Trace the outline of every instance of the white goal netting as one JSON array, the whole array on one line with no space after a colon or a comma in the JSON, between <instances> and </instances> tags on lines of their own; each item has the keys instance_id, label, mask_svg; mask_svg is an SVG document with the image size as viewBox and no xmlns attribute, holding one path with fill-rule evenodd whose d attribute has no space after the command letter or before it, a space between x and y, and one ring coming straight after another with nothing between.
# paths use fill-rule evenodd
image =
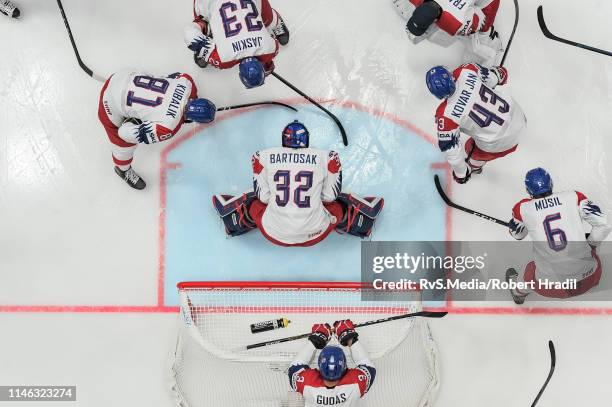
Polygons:
<instances>
[{"instance_id":1,"label":"white goal netting","mask_svg":"<svg viewBox=\"0 0 612 407\"><path fill-rule=\"evenodd\" d=\"M364 299L359 284L347 283L206 283L179 283L181 304L180 323L172 369L173 387L178 405L186 407L256 407L302 406L301 397L290 391L287 369L296 353L305 343L303 339L247 350L246 345L307 333L315 322L329 322L349 318L358 323L419 311L418 292L398 298L396 294L389 294L386 302L378 299L385 293L377 293L377 300ZM359 328L359 339L364 345L377 369L376 379L370 391L363 400L363 405L370 407L423 407L433 405L439 383L436 347L425 318L407 318ZM291 322L288 327L255 334L250 331L250 324L287 317ZM352 363L349 351L348 360Z\"/></svg>"}]
</instances>

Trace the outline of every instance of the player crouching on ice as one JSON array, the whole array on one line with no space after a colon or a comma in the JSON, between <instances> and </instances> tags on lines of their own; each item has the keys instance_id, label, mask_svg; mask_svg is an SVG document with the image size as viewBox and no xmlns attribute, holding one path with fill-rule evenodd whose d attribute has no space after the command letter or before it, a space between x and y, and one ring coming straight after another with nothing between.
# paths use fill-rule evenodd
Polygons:
<instances>
[{"instance_id":1,"label":"player crouching on ice","mask_svg":"<svg viewBox=\"0 0 612 407\"><path fill-rule=\"evenodd\" d=\"M463 0L459 1L439 0L392 0L397 12L407 21L406 28L409 38L415 45L426 39L440 46L447 47L458 41L464 42L466 48L465 61L475 61L488 66L497 64L505 49L497 31L493 27L501 0Z\"/></svg>"},{"instance_id":2,"label":"player crouching on ice","mask_svg":"<svg viewBox=\"0 0 612 407\"><path fill-rule=\"evenodd\" d=\"M472 174L481 174L485 163L507 155L515 151L518 145L519 136L526 128L526 118L520 106L501 89L496 87L507 84L508 74L506 68L500 66L488 68L472 63L462 65L451 72L446 67L438 66L431 68L426 75L426 82L430 92L439 99L443 100L437 109L435 115L439 148L445 155L453 170L453 177L460 185L468 182ZM470 136L461 149L460 137L463 132Z\"/></svg>"},{"instance_id":3,"label":"player crouching on ice","mask_svg":"<svg viewBox=\"0 0 612 407\"><path fill-rule=\"evenodd\" d=\"M612 229L600 207L591 201L582 192L570 191L553 193L553 183L549 174L543 168L535 168L526 173L525 185L530 198L521 200L513 207L509 233L519 241L529 235L533 241L533 252L534 260L528 263L520 281L533 283L535 292L543 296L553 298L569 298L585 293L599 284L602 272L601 262L596 252L596 248L608 235ZM542 287L540 282L567 282L576 281L575 288L567 289ZM522 304L532 290L528 289L514 290L510 291L516 304ZM512 268L506 271L506 281L519 282L519 274ZM586 235L583 226L583 220L592 226L590 233Z\"/></svg>"},{"instance_id":4,"label":"player crouching on ice","mask_svg":"<svg viewBox=\"0 0 612 407\"><path fill-rule=\"evenodd\" d=\"M105 129L112 146L112 155L116 173L131 187L140 190L146 188L146 182L130 167L138 143L151 144L165 141L173 137L180 129L183 123L197 122L208 123L214 120L216 109L215 105L207 99L197 98L197 89L193 80L188 74L176 73L161 78L138 72L126 71L112 75L106 82L100 93L98 117Z\"/></svg>"},{"instance_id":5,"label":"player crouching on ice","mask_svg":"<svg viewBox=\"0 0 612 407\"><path fill-rule=\"evenodd\" d=\"M237 197L226 195L217 195L213 197L213 204L224 223L228 236L238 236L256 228L272 243L282 246L313 246L328 236L331 231L345 232L363 238L370 236L376 218L382 209L385 201L381 198L360 198L351 194L341 193L342 179L341 163L338 154L332 151L309 148L309 132L304 125L296 120L285 127L282 134L282 147L271 148L255 153L252 159L254 190Z\"/></svg>"},{"instance_id":6,"label":"player crouching on ice","mask_svg":"<svg viewBox=\"0 0 612 407\"><path fill-rule=\"evenodd\" d=\"M279 13L271 7L268 0L194 0L194 22L185 29L185 43L194 54L194 60L199 67L204 68L209 64L220 69L229 69L239 64L239 77L247 89L263 85L266 76L274 70L274 59L279 50L279 45L286 45L289 40L289 32Z\"/></svg>"},{"instance_id":7,"label":"player crouching on ice","mask_svg":"<svg viewBox=\"0 0 612 407\"><path fill-rule=\"evenodd\" d=\"M347 368L347 358L342 348L328 344L332 336L332 327L327 323L314 325L308 342L298 354L288 370L290 385L293 390L303 395L306 407L341 405L341 406L352 407L359 405L359 400L368 392L374 381L376 374L376 370L369 358L366 350L358 340L358 334L354 328L354 324L349 320L336 321L333 326L335 335L342 346L350 348L350 352L357 368ZM318 369L310 369L309 363L317 349L321 349L318 359Z\"/></svg>"}]
</instances>

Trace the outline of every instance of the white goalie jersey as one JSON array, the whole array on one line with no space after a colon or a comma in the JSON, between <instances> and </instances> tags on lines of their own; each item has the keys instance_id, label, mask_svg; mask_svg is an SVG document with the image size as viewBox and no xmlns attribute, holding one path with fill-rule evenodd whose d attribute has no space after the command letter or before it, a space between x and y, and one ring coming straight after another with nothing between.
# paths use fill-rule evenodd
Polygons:
<instances>
[{"instance_id":1,"label":"white goalie jersey","mask_svg":"<svg viewBox=\"0 0 612 407\"><path fill-rule=\"evenodd\" d=\"M335 220L322 203L335 201L341 191L342 177L340 160L336 152L311 148L294 149L282 147L275 147L255 153L252 158L254 187L257 196L267 207L262 219L263 233L284 244L299 244L315 238L322 234Z\"/></svg>"}]
</instances>

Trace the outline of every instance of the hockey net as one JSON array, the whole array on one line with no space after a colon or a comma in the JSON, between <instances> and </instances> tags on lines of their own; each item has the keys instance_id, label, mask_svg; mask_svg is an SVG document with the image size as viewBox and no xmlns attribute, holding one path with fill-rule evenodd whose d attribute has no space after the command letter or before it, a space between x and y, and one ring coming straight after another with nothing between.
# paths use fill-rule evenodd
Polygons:
<instances>
[{"instance_id":1,"label":"hockey net","mask_svg":"<svg viewBox=\"0 0 612 407\"><path fill-rule=\"evenodd\" d=\"M395 293L376 293L376 300L364 297L360 283L286 283L190 282L179 284L180 306L179 329L172 368L173 390L180 407L208 407L212 406L251 407L304 406L301 396L290 390L287 370L298 350L304 346L306 339L276 344L246 351L246 345L307 333L314 323L334 321L349 318L358 323L422 310L418 293L403 294L400 299ZM423 407L432 405L436 395L439 381L437 350L425 318L407 318L359 328L359 339L367 350L377 370L376 379L370 391L363 399L363 406L408 407ZM287 317L291 322L288 327L254 334L250 330L250 324ZM354 366L349 350L347 354L350 367ZM311 362L311 367L316 367L316 355Z\"/></svg>"}]
</instances>

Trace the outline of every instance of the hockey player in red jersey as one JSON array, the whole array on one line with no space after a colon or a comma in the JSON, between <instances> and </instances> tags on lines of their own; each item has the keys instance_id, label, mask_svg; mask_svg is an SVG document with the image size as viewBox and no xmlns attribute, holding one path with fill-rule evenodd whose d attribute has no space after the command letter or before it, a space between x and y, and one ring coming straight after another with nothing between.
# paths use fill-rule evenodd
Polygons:
<instances>
[{"instance_id":1,"label":"hockey player in red jersey","mask_svg":"<svg viewBox=\"0 0 612 407\"><path fill-rule=\"evenodd\" d=\"M187 46L194 54L194 61L202 68L210 65L220 69L227 69L239 64L239 76L246 88L261 86L266 76L274 70L274 58L278 53L279 45L286 45L289 40L289 32L280 14L271 7L268 0L194 0L194 22L185 29L185 41Z\"/></svg>"},{"instance_id":2,"label":"hockey player in red jersey","mask_svg":"<svg viewBox=\"0 0 612 407\"><path fill-rule=\"evenodd\" d=\"M237 236L256 228L272 243L282 246L311 246L321 241L334 230L347 233L364 238L370 236L376 218L382 209L385 201L381 198L362 198L341 192L342 182L342 173L340 159L336 152L309 147L309 133L305 126L296 120L285 127L282 134L282 147L271 148L255 153L252 159L254 190L245 193L241 196L217 195L213 197L213 204L224 223L228 235Z\"/></svg>"},{"instance_id":3,"label":"hockey player in red jersey","mask_svg":"<svg viewBox=\"0 0 612 407\"><path fill-rule=\"evenodd\" d=\"M112 156L115 167L115 172L133 188L140 190L146 188L146 183L133 169L131 165L136 147L139 143L152 144L167 140L177 134L183 123L193 122L206 123L214 120L216 109L212 101L197 98L197 89L191 77L183 73L177 73L164 77L155 77L145 73L126 70L113 75L105 82L100 94L98 116L112 145Z\"/></svg>"},{"instance_id":4,"label":"hockey player in red jersey","mask_svg":"<svg viewBox=\"0 0 612 407\"><path fill-rule=\"evenodd\" d=\"M526 118L521 108L501 87L507 83L509 72L503 67L486 68L477 64L471 63L462 65L451 72L443 66L435 66L427 72L426 81L428 88L433 95L443 100L437 109L435 115L439 147L452 167L454 180L461 184L468 182L472 174L480 174L486 163L514 152L518 145L519 137L526 127ZM462 149L460 141L462 132L469 136Z\"/></svg>"},{"instance_id":5,"label":"hockey player in red jersey","mask_svg":"<svg viewBox=\"0 0 612 407\"><path fill-rule=\"evenodd\" d=\"M290 385L293 390L303 395L306 407L334 406L354 407L360 405L360 400L370 389L376 376L376 371L365 349L358 340L359 336L351 319L334 322L333 328L327 323L313 325L307 344L297 355L288 371ZM347 357L341 347L328 345L334 334L341 345L349 349L357 368L347 368ZM318 359L318 369L312 369L308 364L317 350L321 350Z\"/></svg>"},{"instance_id":6,"label":"hockey player in red jersey","mask_svg":"<svg viewBox=\"0 0 612 407\"><path fill-rule=\"evenodd\" d=\"M426 39L441 46L447 47L457 41L463 42L466 47L467 60L473 60L488 66L496 64L503 53L502 41L493 26L501 0L455 0L451 1L433 0L392 0L399 14L407 20L406 30L411 41L416 44Z\"/></svg>"},{"instance_id":7,"label":"hockey player in red jersey","mask_svg":"<svg viewBox=\"0 0 612 407\"><path fill-rule=\"evenodd\" d=\"M596 248L608 235L612 229L600 207L580 192L575 191L553 192L553 184L551 176L543 168L534 168L526 174L525 185L530 197L519 202L513 207L509 230L512 237L520 241L529 235L533 241L533 261L528 263L522 277L513 269L507 270L506 277L507 281L518 281L531 283L533 288L510 290L516 304L522 304L530 293L534 291L543 296L555 298L568 298L583 294L599 284L602 272L601 262L596 252ZM569 288L558 288L554 286L546 286L543 282L561 283L574 281L575 285ZM591 225L590 233L584 234L583 221Z\"/></svg>"}]
</instances>

